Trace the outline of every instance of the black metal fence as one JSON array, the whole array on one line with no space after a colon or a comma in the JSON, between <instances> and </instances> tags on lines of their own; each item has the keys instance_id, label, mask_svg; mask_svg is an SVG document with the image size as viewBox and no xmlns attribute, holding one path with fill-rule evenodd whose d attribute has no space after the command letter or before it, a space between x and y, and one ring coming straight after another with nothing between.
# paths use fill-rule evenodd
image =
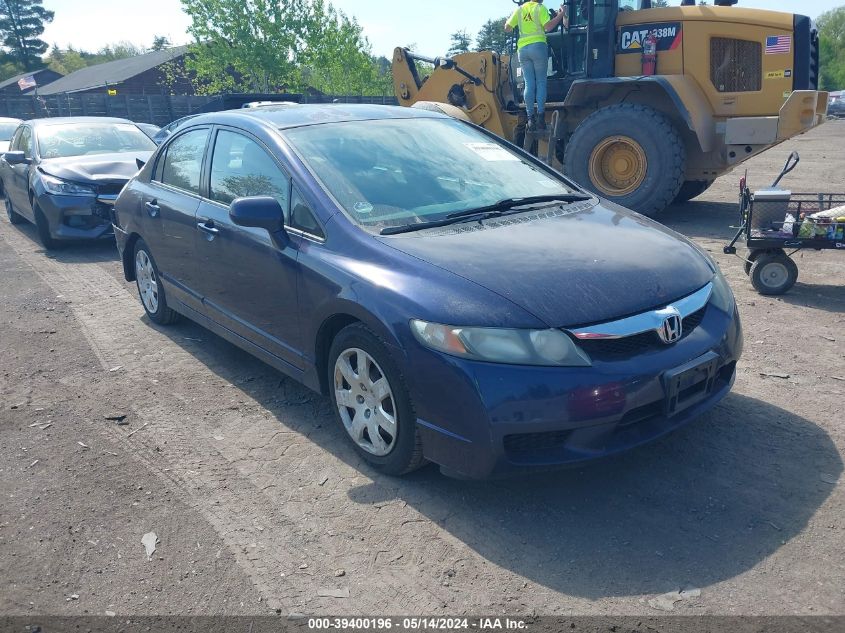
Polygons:
<instances>
[{"instance_id":1,"label":"black metal fence","mask_svg":"<svg viewBox=\"0 0 845 633\"><path fill-rule=\"evenodd\" d=\"M130 94L111 96L103 94L76 94L63 93L47 96L0 96L0 116L25 119L66 116L109 116L125 118L136 122L151 123L162 126L174 120L196 112L216 97L212 96L146 95L134 95ZM397 105L397 100L393 95L371 96L329 95L307 96L302 97L304 103L330 103L334 102Z\"/></svg>"}]
</instances>

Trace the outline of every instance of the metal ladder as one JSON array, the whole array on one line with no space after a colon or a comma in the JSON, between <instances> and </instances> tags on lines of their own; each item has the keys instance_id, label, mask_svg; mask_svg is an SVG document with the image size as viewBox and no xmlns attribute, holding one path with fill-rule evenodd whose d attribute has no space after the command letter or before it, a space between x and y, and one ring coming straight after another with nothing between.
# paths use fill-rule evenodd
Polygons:
<instances>
[{"instance_id":1,"label":"metal ladder","mask_svg":"<svg viewBox=\"0 0 845 633\"><path fill-rule=\"evenodd\" d=\"M553 167L556 156L556 150L557 144L561 137L563 130L558 110L552 112L551 120L547 125L545 130L538 130L530 131L526 129L523 144L523 149L528 152L534 155L545 164ZM537 146L536 153L532 151L536 141Z\"/></svg>"}]
</instances>

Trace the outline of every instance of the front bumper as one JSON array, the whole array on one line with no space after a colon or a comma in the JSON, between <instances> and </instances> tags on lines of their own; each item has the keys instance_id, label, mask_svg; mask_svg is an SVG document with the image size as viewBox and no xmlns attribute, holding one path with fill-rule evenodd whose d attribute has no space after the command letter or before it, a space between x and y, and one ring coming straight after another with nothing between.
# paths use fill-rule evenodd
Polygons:
<instances>
[{"instance_id":1,"label":"front bumper","mask_svg":"<svg viewBox=\"0 0 845 633\"><path fill-rule=\"evenodd\" d=\"M829 93L815 90L794 90L788 97L781 107L777 116L739 117L727 119L724 123L717 125L717 131L723 132L726 148L725 160L729 166L734 166L760 152L795 136L803 133L825 122L828 105Z\"/></svg>"},{"instance_id":2,"label":"front bumper","mask_svg":"<svg viewBox=\"0 0 845 633\"><path fill-rule=\"evenodd\" d=\"M111 212L113 205L113 197L78 196L58 195L43 193L35 198L38 205L46 219L51 237L58 240L85 240L108 239L113 237Z\"/></svg>"},{"instance_id":3,"label":"front bumper","mask_svg":"<svg viewBox=\"0 0 845 633\"><path fill-rule=\"evenodd\" d=\"M409 385L416 408L425 457L441 466L446 473L472 478L483 478L516 471L539 469L583 462L617 453L651 441L686 424L714 406L731 390L743 343L738 314L726 315L710 304L700 325L678 344L623 360L595 363L589 368L522 367L467 361L424 350L415 356ZM709 382L690 387L692 395L680 406L672 410L666 376L675 369L698 361L712 359L713 376Z\"/></svg>"}]
</instances>

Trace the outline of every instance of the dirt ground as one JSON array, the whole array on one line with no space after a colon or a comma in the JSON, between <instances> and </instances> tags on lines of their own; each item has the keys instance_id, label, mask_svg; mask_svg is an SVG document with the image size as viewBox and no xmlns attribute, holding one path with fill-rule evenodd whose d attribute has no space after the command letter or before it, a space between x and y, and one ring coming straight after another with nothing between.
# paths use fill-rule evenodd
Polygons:
<instances>
[{"instance_id":1,"label":"dirt ground","mask_svg":"<svg viewBox=\"0 0 845 633\"><path fill-rule=\"evenodd\" d=\"M48 256L38 244L33 226L0 226L0 614L470 614L661 614L654 597L681 588L700 588L673 606L678 614L845 614L845 485L842 474L845 445L845 254L811 252L798 257L800 283L783 298L765 298L753 292L739 258L721 254L736 219L737 172L722 178L698 200L669 210L660 219L712 252L735 289L745 327L746 347L733 392L708 416L657 443L612 460L554 474L482 483L449 480L430 467L401 480L379 475L362 464L330 417L328 403L202 328L187 322L168 328L153 327L144 317L134 286L124 283L113 244L73 247ZM800 150L802 163L782 184L797 191L845 190L845 122L830 122L747 163L753 186L769 185L790 150ZM140 540L151 530L160 540L150 561ZM104 418L126 413L126 426Z\"/></svg>"}]
</instances>

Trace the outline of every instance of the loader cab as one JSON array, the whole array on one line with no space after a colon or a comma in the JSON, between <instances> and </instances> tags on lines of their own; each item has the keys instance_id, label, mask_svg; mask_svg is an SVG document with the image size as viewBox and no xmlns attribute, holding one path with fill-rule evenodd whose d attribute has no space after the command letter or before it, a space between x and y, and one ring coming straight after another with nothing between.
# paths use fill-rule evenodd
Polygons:
<instances>
[{"instance_id":1,"label":"loader cab","mask_svg":"<svg viewBox=\"0 0 845 633\"><path fill-rule=\"evenodd\" d=\"M563 101L572 83L578 79L611 77L614 73L614 59L616 39L615 26L617 13L621 10L637 10L646 0L566 0L569 19L569 29L564 29L562 24L554 31L547 34L549 49L548 84L548 103ZM513 84L514 94L521 95L525 88L517 53L518 33L515 29L510 42L511 62L510 76ZM557 4L554 0L547 0L548 5Z\"/></svg>"}]
</instances>

